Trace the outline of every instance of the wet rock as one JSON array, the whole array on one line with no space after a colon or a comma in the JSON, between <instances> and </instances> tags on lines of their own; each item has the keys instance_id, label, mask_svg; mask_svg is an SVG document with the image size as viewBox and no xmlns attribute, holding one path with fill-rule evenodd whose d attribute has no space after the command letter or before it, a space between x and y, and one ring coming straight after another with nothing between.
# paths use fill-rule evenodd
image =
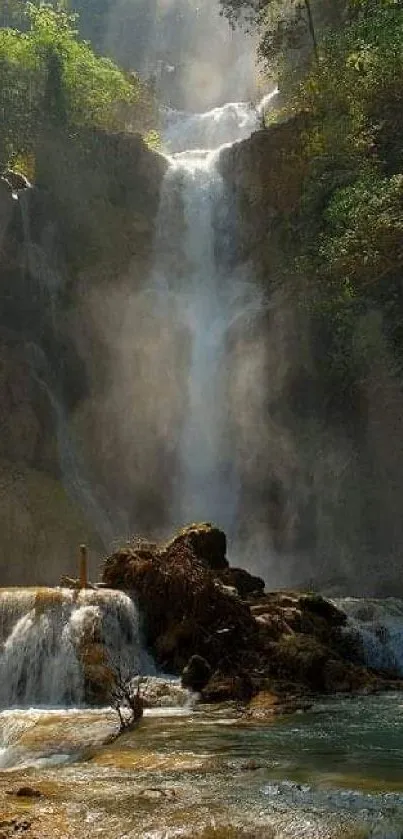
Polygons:
<instances>
[{"instance_id":1,"label":"wet rock","mask_svg":"<svg viewBox=\"0 0 403 839\"><path fill-rule=\"evenodd\" d=\"M150 787L142 790L139 794L139 798L141 798L152 801L154 800L157 801L163 798L168 799L175 799L177 794L175 789L168 789L156 787Z\"/></svg>"},{"instance_id":2,"label":"wet rock","mask_svg":"<svg viewBox=\"0 0 403 839\"><path fill-rule=\"evenodd\" d=\"M282 690L280 686L277 693L263 690L253 697L248 705L244 714L245 718L253 720L266 720L277 716L295 713L299 711L307 711L312 707L313 701L311 696L295 693L289 687Z\"/></svg>"},{"instance_id":3,"label":"wet rock","mask_svg":"<svg viewBox=\"0 0 403 839\"><path fill-rule=\"evenodd\" d=\"M242 598L243 598L253 595L260 595L263 593L265 586L264 580L259 577L253 575L244 569L238 568L228 568L220 573L220 578L224 584L234 587Z\"/></svg>"},{"instance_id":4,"label":"wet rock","mask_svg":"<svg viewBox=\"0 0 403 839\"><path fill-rule=\"evenodd\" d=\"M284 636L272 649L272 665L277 677L299 683L308 685L314 690L321 691L325 689L324 670L330 651L314 637L299 634Z\"/></svg>"},{"instance_id":5,"label":"wet rock","mask_svg":"<svg viewBox=\"0 0 403 839\"><path fill-rule=\"evenodd\" d=\"M378 677L370 672L363 666L358 666L339 659L330 658L325 664L323 672L323 679L326 692L333 693L371 693L375 692L379 689L380 685Z\"/></svg>"},{"instance_id":6,"label":"wet rock","mask_svg":"<svg viewBox=\"0 0 403 839\"><path fill-rule=\"evenodd\" d=\"M37 798L42 797L42 793L38 789L28 786L22 786L14 790L6 790L6 794L11 796L31 798Z\"/></svg>"},{"instance_id":7,"label":"wet rock","mask_svg":"<svg viewBox=\"0 0 403 839\"><path fill-rule=\"evenodd\" d=\"M27 833L30 829L33 823L27 819L12 818L10 819L4 819L0 820L0 839L9 839L12 837L19 836Z\"/></svg>"},{"instance_id":8,"label":"wet rock","mask_svg":"<svg viewBox=\"0 0 403 839\"><path fill-rule=\"evenodd\" d=\"M182 675L182 684L200 692L204 702L236 701L246 703L261 690L278 698L283 712L308 707L314 692L360 692L391 687L382 674L374 674L358 663L355 644L345 638L346 615L320 595L295 591L262 592L263 581L239 569L230 569L225 558L225 534L213 525L204 523L185 528L169 542L159 546L139 539L112 554L104 564L103 581L108 587L128 589L136 598L142 615L145 640L157 663L168 672ZM253 713L271 714L273 709L254 709ZM230 581L237 585L238 594L234 594Z\"/></svg>"},{"instance_id":9,"label":"wet rock","mask_svg":"<svg viewBox=\"0 0 403 839\"><path fill-rule=\"evenodd\" d=\"M19 172L14 170L6 170L3 174L3 176L7 181L10 185L13 191L16 191L24 189L30 189L31 185L26 176Z\"/></svg>"},{"instance_id":10,"label":"wet rock","mask_svg":"<svg viewBox=\"0 0 403 839\"><path fill-rule=\"evenodd\" d=\"M167 707L179 707L188 706L192 701L192 694L176 680L168 679L164 679L160 677L147 676L141 678L141 694L144 708Z\"/></svg>"},{"instance_id":11,"label":"wet rock","mask_svg":"<svg viewBox=\"0 0 403 839\"><path fill-rule=\"evenodd\" d=\"M250 138L223 149L219 161L219 168L227 186L231 189L243 221L241 227L238 246L240 250L239 258L243 259L257 251L262 262L275 257L276 220L293 214L299 205L302 187L308 171L309 164L303 139L307 124L306 114L297 114L288 120L276 123L269 128L254 132Z\"/></svg>"},{"instance_id":12,"label":"wet rock","mask_svg":"<svg viewBox=\"0 0 403 839\"><path fill-rule=\"evenodd\" d=\"M299 599L299 603L302 609L311 613L316 616L323 618L332 626L336 627L345 625L347 621L346 615L330 601L317 594L304 594Z\"/></svg>"},{"instance_id":13,"label":"wet rock","mask_svg":"<svg viewBox=\"0 0 403 839\"><path fill-rule=\"evenodd\" d=\"M212 677L202 692L203 700L208 703L231 701L248 702L254 694L255 688L251 676L246 672L236 673L233 675L216 672Z\"/></svg>"},{"instance_id":14,"label":"wet rock","mask_svg":"<svg viewBox=\"0 0 403 839\"><path fill-rule=\"evenodd\" d=\"M183 686L199 693L207 684L211 676L211 668L206 659L198 655L193 655L182 672L181 681Z\"/></svg>"}]
</instances>

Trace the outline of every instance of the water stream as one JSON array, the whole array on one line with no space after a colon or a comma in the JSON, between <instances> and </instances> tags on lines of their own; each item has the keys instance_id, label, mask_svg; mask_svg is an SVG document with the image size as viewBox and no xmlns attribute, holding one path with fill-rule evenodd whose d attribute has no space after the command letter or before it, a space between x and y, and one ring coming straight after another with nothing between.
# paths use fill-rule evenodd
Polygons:
<instances>
[{"instance_id":1,"label":"water stream","mask_svg":"<svg viewBox=\"0 0 403 839\"><path fill-rule=\"evenodd\" d=\"M275 720L265 725L239 718L235 707L207 708L150 709L137 730L109 745L107 740L117 723L108 710L49 712L46 717L34 710L0 714L0 732L8 744L0 779L0 795L27 783L42 795L19 804L18 799L4 796L4 815L20 811L31 818L40 837L99 837L111 839L165 839L202 837L264 839L365 839L400 839L403 829L403 786L402 763L403 737L403 707L401 695L320 701L308 713Z\"/></svg>"},{"instance_id":2,"label":"water stream","mask_svg":"<svg viewBox=\"0 0 403 839\"><path fill-rule=\"evenodd\" d=\"M236 513L239 483L233 440L231 436L226 381L229 375L234 382L237 376L236 360L228 356L228 340L231 328L239 319L259 312L263 305L262 293L247 271L229 269L234 230L231 224L231 208L219 170L220 151L223 145L248 137L259 125L259 112L247 103L229 103L202 114L188 114L166 111L164 139L169 153L169 166L164 180L156 226L155 261L150 290L154 292L155 309L163 319L169 305L176 308L176 319L189 335L189 357L186 377L184 381L185 407L179 442L179 459L177 484L172 503L172 520L176 523L198 519L217 519L227 531L231 531Z\"/></svg>"}]
</instances>

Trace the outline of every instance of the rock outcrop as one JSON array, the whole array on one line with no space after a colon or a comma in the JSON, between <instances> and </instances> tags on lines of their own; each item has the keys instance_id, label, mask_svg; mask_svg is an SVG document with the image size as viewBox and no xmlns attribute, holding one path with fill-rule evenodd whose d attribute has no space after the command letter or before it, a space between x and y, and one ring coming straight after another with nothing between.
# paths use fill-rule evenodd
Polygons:
<instances>
[{"instance_id":1,"label":"rock outcrop","mask_svg":"<svg viewBox=\"0 0 403 839\"><path fill-rule=\"evenodd\" d=\"M238 657L238 651L253 648L253 640L258 634L258 627L247 605L231 590L220 582L220 577L209 567L206 557L214 564L223 559L222 550L224 535L215 528L204 524L199 527L191 526L165 545L159 546L140 541L119 550L106 560L103 573L103 581L108 587L125 589L134 592L143 618L143 627L147 643L160 666L168 672L180 673L194 654L203 656L213 668L230 655L233 667ZM197 554L191 544L201 546L201 555ZM213 553L216 546L219 553Z\"/></svg>"},{"instance_id":2,"label":"rock outcrop","mask_svg":"<svg viewBox=\"0 0 403 839\"><path fill-rule=\"evenodd\" d=\"M272 276L280 259L284 259L281 237L285 219L291 219L298 210L304 183L308 170L308 162L303 140L308 117L302 113L254 133L250 138L223 149L220 156L219 167L227 187L233 193L242 223L238 229L239 245L238 260L252 259L259 274L263 276L267 270Z\"/></svg>"},{"instance_id":3,"label":"rock outcrop","mask_svg":"<svg viewBox=\"0 0 403 839\"><path fill-rule=\"evenodd\" d=\"M103 581L108 587L126 589L136 597L143 620L144 636L148 647L161 668L179 674L184 668L184 682L197 684L205 701L247 700L262 691L282 698L278 705L283 706L285 697L293 694L301 705L301 697L310 692L337 692L370 691L388 686L389 682L357 662L359 651L343 631L347 620L343 612L319 595L288 591L264 593L259 578L231 569L225 555L225 533L206 523L185 528L166 544L160 546L139 540L123 547L106 559L103 572ZM226 585L231 571L234 584L239 579L238 587Z\"/></svg>"},{"instance_id":4,"label":"rock outcrop","mask_svg":"<svg viewBox=\"0 0 403 839\"><path fill-rule=\"evenodd\" d=\"M98 447L92 431L77 421L87 403L95 402L92 377L102 384L110 347L101 336L95 312L104 320L111 310L109 294L129 283L131 291L146 283L152 258L152 244L161 184L167 164L164 157L149 149L139 135L93 130L68 143L49 135L38 159L33 187L22 174L7 169L0 178L0 415L2 432L0 446L0 490L5 499L0 541L0 564L3 584L56 583L61 573L74 572L74 546L85 540L95 551L102 549L97 524L80 504L65 476L66 458L76 471L92 472L91 452ZM106 474L95 471L99 461L95 452L92 479L97 486L106 484ZM88 453L89 466L82 463L84 448ZM93 358L98 370L90 368ZM80 453L74 441L80 440Z\"/></svg>"}]
</instances>

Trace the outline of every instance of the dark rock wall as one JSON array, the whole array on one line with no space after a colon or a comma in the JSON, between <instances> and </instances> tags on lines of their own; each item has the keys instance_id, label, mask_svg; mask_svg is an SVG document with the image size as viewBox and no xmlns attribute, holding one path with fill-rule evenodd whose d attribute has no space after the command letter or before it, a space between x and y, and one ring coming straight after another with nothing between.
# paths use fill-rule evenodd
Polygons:
<instances>
[{"instance_id":1,"label":"dark rock wall","mask_svg":"<svg viewBox=\"0 0 403 839\"><path fill-rule=\"evenodd\" d=\"M303 114L255 133L251 138L222 151L220 167L238 217L238 242L235 265L243 265L262 289L265 305L257 316L238 326L228 337L232 350L254 358L260 350L264 357L264 375L254 381L251 367L250 394L264 390L263 410L265 418L252 461L252 470L243 472L238 537L245 540L241 562L275 584L307 584L329 590L382 595L403 592L399 557L403 540L403 526L400 511L403 498L403 472L401 418L403 405L401 385L388 367L387 354L380 354L375 369L336 392L327 374L328 344L315 323L312 288L317 279L295 271L294 261L300 254L301 228L307 236L306 193L308 176L313 177L303 148L307 117ZM362 331L369 335L377 323L356 322L357 342ZM312 248L320 218L310 208ZM256 531L255 543L249 535Z\"/></svg>"},{"instance_id":2,"label":"dark rock wall","mask_svg":"<svg viewBox=\"0 0 403 839\"><path fill-rule=\"evenodd\" d=\"M109 293L130 281L137 288L145 283L150 267L155 216L159 200L159 191L166 164L165 158L149 150L138 135L90 133L67 146L51 136L39 162L35 187L29 188L14 182L15 195L7 179L0 180L0 495L2 499L0 519L0 576L2 585L56 583L62 573L75 572L77 544L88 541L94 556L102 550L102 539L89 508L82 505L82 491L73 490L82 467L87 478L86 487L106 483L107 475L91 465L91 456L99 469L99 447L105 444L94 432L97 417L86 428L75 419L94 392L95 379L103 386L110 352L94 315L93 299L97 299L97 311L108 317Z\"/></svg>"}]
</instances>

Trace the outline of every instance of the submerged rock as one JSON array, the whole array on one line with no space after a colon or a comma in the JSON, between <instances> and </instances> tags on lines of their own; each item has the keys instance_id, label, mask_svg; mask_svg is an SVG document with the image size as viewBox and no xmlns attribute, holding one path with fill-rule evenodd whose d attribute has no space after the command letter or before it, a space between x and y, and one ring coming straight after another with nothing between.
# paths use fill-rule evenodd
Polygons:
<instances>
[{"instance_id":1,"label":"submerged rock","mask_svg":"<svg viewBox=\"0 0 403 839\"><path fill-rule=\"evenodd\" d=\"M10 818L0 819L0 839L9 839L13 837L22 835L29 831L32 825L32 821L24 818L24 819L18 817Z\"/></svg>"},{"instance_id":2,"label":"submerged rock","mask_svg":"<svg viewBox=\"0 0 403 839\"><path fill-rule=\"evenodd\" d=\"M37 798L42 797L43 793L37 789L29 786L22 786L13 790L6 790L6 794L12 796L28 798Z\"/></svg>"}]
</instances>

